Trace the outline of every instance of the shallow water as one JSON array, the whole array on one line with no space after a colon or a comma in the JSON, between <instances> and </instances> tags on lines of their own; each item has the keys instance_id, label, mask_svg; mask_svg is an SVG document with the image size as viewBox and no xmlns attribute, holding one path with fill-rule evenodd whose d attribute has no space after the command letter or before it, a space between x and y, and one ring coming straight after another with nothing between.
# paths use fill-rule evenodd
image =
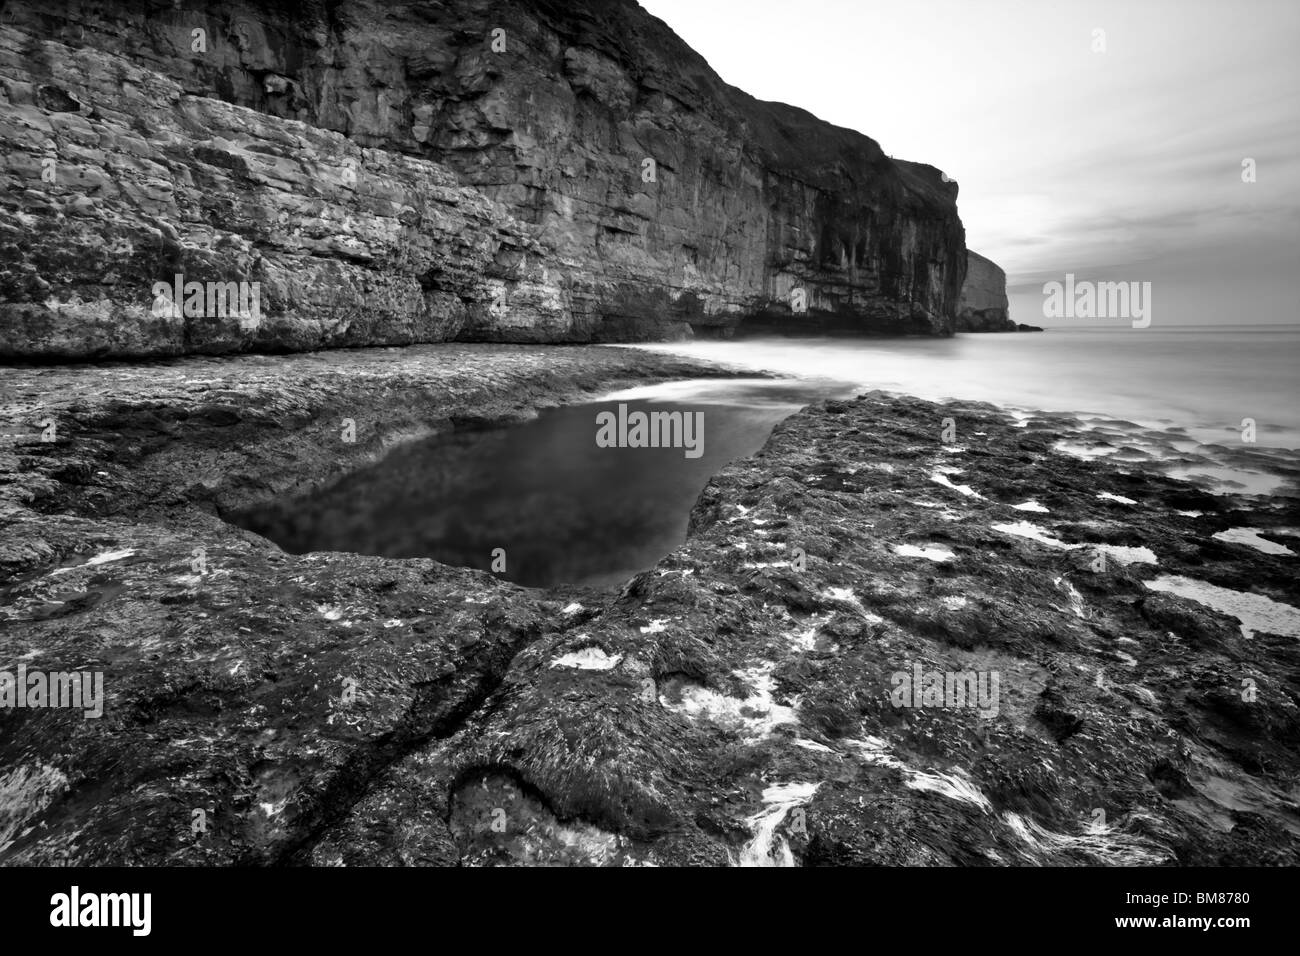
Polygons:
<instances>
[{"instance_id":1,"label":"shallow water","mask_svg":"<svg viewBox=\"0 0 1300 956\"><path fill-rule=\"evenodd\" d=\"M1300 449L1300 326L1167 327L1144 329L1054 329L1039 333L965 334L948 339L914 338L778 338L651 344L636 347L776 372L850 393L864 389L881 389L933 400L957 399L983 401L1024 410L1063 412L1186 429L1187 437L1204 442L1240 441L1242 418L1255 419L1259 445Z\"/></svg>"},{"instance_id":2,"label":"shallow water","mask_svg":"<svg viewBox=\"0 0 1300 956\"><path fill-rule=\"evenodd\" d=\"M684 541L690 509L709 479L729 461L758 451L777 422L821 395L817 388L758 380L731 384L724 404L705 387L690 404L620 398L544 411L535 420L508 427L435 438L399 447L379 462L306 499L237 516L235 522L269 538L290 552L345 551L398 558L431 557L448 564L493 570L494 549L505 550L502 577L533 587L569 583L602 585L618 583L656 563ZM688 459L683 448L598 448L596 415L617 409L623 403L629 410L703 412L702 455Z\"/></svg>"},{"instance_id":3,"label":"shallow water","mask_svg":"<svg viewBox=\"0 0 1300 956\"><path fill-rule=\"evenodd\" d=\"M1025 423L1047 414L1076 432L1055 446L1066 454L1152 467L1216 493L1300 495L1300 326L1162 328L1145 329L1055 329L1040 333L964 334L950 339L793 337L649 344L635 347L779 374L820 388L825 396L846 397L875 389L937 401L960 400L997 404ZM687 385L676 383L640 389L640 397L687 397Z\"/></svg>"},{"instance_id":4,"label":"shallow water","mask_svg":"<svg viewBox=\"0 0 1300 956\"><path fill-rule=\"evenodd\" d=\"M684 541L690 510L709 479L729 461L758 451L776 423L812 401L880 389L930 398L990 401L1008 408L1072 413L1088 434L1088 457L1159 460L1170 473L1213 481L1225 489L1271 490L1283 480L1268 471L1269 446L1300 448L1300 403L1294 400L1300 329L1109 330L960 336L954 339L786 338L641 346L787 376L779 379L702 379L645 386L605 396L598 402L545 411L534 420L506 428L440 437L400 447L378 463L309 498L239 516L235 520L295 553L336 550L398 558L431 557L445 563L488 570L527 586L616 584L656 563ZM632 411L703 412L702 455L691 459L682 448L599 447L597 416L622 404ZM1257 420L1258 444L1241 445L1239 427L1244 416ZM934 480L956 487L945 473Z\"/></svg>"}]
</instances>

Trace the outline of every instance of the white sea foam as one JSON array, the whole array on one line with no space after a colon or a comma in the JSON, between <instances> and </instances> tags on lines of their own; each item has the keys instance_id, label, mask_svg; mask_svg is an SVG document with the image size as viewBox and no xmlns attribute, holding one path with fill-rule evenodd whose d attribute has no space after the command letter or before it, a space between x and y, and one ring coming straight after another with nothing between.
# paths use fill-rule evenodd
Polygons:
<instances>
[{"instance_id":1,"label":"white sea foam","mask_svg":"<svg viewBox=\"0 0 1300 956\"><path fill-rule=\"evenodd\" d=\"M1164 575L1158 578L1144 582L1148 588L1187 598L1238 619L1243 636L1249 637L1260 631L1300 638L1300 610L1261 595L1222 588L1206 582L1181 576Z\"/></svg>"},{"instance_id":2,"label":"white sea foam","mask_svg":"<svg viewBox=\"0 0 1300 956\"><path fill-rule=\"evenodd\" d=\"M1118 563L1124 565L1135 563L1144 563L1155 564L1159 562L1153 551L1143 546L1124 546L1105 544L1070 544L1054 537L1044 529L1030 522L1022 522L997 524L992 525L993 530L1006 534L1025 538L1059 550L1074 550L1082 548L1101 552Z\"/></svg>"},{"instance_id":3,"label":"white sea foam","mask_svg":"<svg viewBox=\"0 0 1300 956\"><path fill-rule=\"evenodd\" d=\"M883 618L867 610L850 588L832 587L823 592L823 597L833 601L850 604L864 619L871 623L881 623Z\"/></svg>"},{"instance_id":4,"label":"white sea foam","mask_svg":"<svg viewBox=\"0 0 1300 956\"><path fill-rule=\"evenodd\" d=\"M1089 547L1102 552L1108 557L1123 565L1127 565L1135 563L1158 564L1158 558L1151 549L1143 546L1123 546L1104 544L1096 544L1092 545L1080 545L1076 547Z\"/></svg>"},{"instance_id":5,"label":"white sea foam","mask_svg":"<svg viewBox=\"0 0 1300 956\"><path fill-rule=\"evenodd\" d=\"M1127 505L1136 505L1138 502L1133 499L1107 492L1102 492L1095 495L1099 500L1105 500Z\"/></svg>"},{"instance_id":6,"label":"white sea foam","mask_svg":"<svg viewBox=\"0 0 1300 956\"><path fill-rule=\"evenodd\" d=\"M1260 495L1270 495L1282 488L1284 484L1283 479L1256 471L1223 465L1198 465L1172 469L1166 472L1168 476L1179 480L1192 481L1199 479L1209 479L1210 485L1206 490L1213 494L1222 495L1241 493Z\"/></svg>"},{"instance_id":7,"label":"white sea foam","mask_svg":"<svg viewBox=\"0 0 1300 956\"><path fill-rule=\"evenodd\" d=\"M976 492L968 485L956 485L949 479L948 474L960 474L961 469L940 469L931 474L930 480L940 485L967 497L982 500L983 496Z\"/></svg>"},{"instance_id":8,"label":"white sea foam","mask_svg":"<svg viewBox=\"0 0 1300 956\"><path fill-rule=\"evenodd\" d=\"M821 743L804 738L797 738L794 742L797 747L819 753L835 754L836 752L831 748Z\"/></svg>"},{"instance_id":9,"label":"white sea foam","mask_svg":"<svg viewBox=\"0 0 1300 956\"><path fill-rule=\"evenodd\" d=\"M679 703L661 695L660 702L664 707L694 718L705 718L718 725L752 739L766 736L780 725L797 723L796 707L776 703L774 699L775 682L772 673L776 664L765 662L756 666L733 672L753 687L755 693L744 699L720 693L710 688L692 684L681 688Z\"/></svg>"},{"instance_id":10,"label":"white sea foam","mask_svg":"<svg viewBox=\"0 0 1300 956\"><path fill-rule=\"evenodd\" d=\"M991 525L993 530L1010 535L1029 539L1050 547L1065 550L1069 550L1072 546L1052 536L1044 529L1030 522L1021 521L1013 523L1004 523Z\"/></svg>"},{"instance_id":11,"label":"white sea foam","mask_svg":"<svg viewBox=\"0 0 1300 956\"><path fill-rule=\"evenodd\" d=\"M902 773L905 787L915 790L933 792L954 800L974 805L989 813L992 808L988 799L961 769L948 773L913 768L888 752L888 744L879 738L867 736L845 742L853 748L859 757L867 762L896 769Z\"/></svg>"},{"instance_id":12,"label":"white sea foam","mask_svg":"<svg viewBox=\"0 0 1300 956\"><path fill-rule=\"evenodd\" d=\"M69 572L80 568L97 566L108 563L119 561L136 554L136 549L122 549L120 550L103 552L92 557L83 563L72 567L58 568L50 573L55 575Z\"/></svg>"},{"instance_id":13,"label":"white sea foam","mask_svg":"<svg viewBox=\"0 0 1300 956\"><path fill-rule=\"evenodd\" d=\"M1147 866L1162 863L1169 858L1168 852L1151 842L1119 832L1100 824L1090 824L1083 833L1076 835L1059 833L1046 829L1031 819L1012 812L1004 812L1000 818L1038 858L1038 854L1053 854L1068 851L1090 857L1100 864L1114 866Z\"/></svg>"},{"instance_id":14,"label":"white sea foam","mask_svg":"<svg viewBox=\"0 0 1300 956\"><path fill-rule=\"evenodd\" d=\"M763 791L762 798L765 808L747 820L754 835L742 848L737 862L739 866L771 866L790 867L796 865L786 837L777 831L790 811L810 801L819 787L819 783L785 783L768 787Z\"/></svg>"},{"instance_id":15,"label":"white sea foam","mask_svg":"<svg viewBox=\"0 0 1300 956\"><path fill-rule=\"evenodd\" d=\"M1081 619L1085 619L1087 615L1084 599L1072 583L1062 577L1056 577L1053 583L1066 592L1070 603L1070 609L1075 616Z\"/></svg>"},{"instance_id":16,"label":"white sea foam","mask_svg":"<svg viewBox=\"0 0 1300 956\"><path fill-rule=\"evenodd\" d=\"M550 666L585 670L602 671L613 669L622 659L621 655L609 655L599 647L589 646L568 653L552 661Z\"/></svg>"},{"instance_id":17,"label":"white sea foam","mask_svg":"<svg viewBox=\"0 0 1300 956\"><path fill-rule=\"evenodd\" d=\"M894 547L895 554L905 557L921 558L938 563L942 563L954 560L955 556L953 552L945 548L939 547L920 547L909 544L901 544Z\"/></svg>"},{"instance_id":18,"label":"white sea foam","mask_svg":"<svg viewBox=\"0 0 1300 956\"><path fill-rule=\"evenodd\" d=\"M1213 534L1214 539L1245 545L1266 554L1289 556L1294 556L1296 552L1284 545L1263 538L1255 529L1247 528L1233 528Z\"/></svg>"}]
</instances>

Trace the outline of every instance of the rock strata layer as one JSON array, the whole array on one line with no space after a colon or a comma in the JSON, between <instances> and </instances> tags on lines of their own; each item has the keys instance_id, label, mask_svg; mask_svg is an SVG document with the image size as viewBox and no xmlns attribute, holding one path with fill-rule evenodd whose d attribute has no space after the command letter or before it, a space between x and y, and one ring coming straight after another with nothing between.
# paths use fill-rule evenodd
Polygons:
<instances>
[{"instance_id":1,"label":"rock strata layer","mask_svg":"<svg viewBox=\"0 0 1300 956\"><path fill-rule=\"evenodd\" d=\"M42 360L286 351L443 341L590 342L733 334L738 327L951 334L967 264L955 186L931 166L893 160L872 140L783 104L761 102L723 83L700 56L631 0L396 2L200 2L172 5L126 0L96 4L54 0L6 3L0 33L0 357ZM189 309L159 299L154 285L185 282L259 284L257 316L234 315L215 297Z\"/></svg>"},{"instance_id":2,"label":"rock strata layer","mask_svg":"<svg viewBox=\"0 0 1300 956\"><path fill-rule=\"evenodd\" d=\"M1010 319L1005 272L994 262L968 249L967 254L967 268L959 302L955 329L959 332L1043 331L1037 327L1016 323Z\"/></svg>"},{"instance_id":3,"label":"rock strata layer","mask_svg":"<svg viewBox=\"0 0 1300 956\"><path fill-rule=\"evenodd\" d=\"M4 540L0 555L0 666L104 672L104 716L51 708L0 709L0 863L369 864L1296 864L1300 643L1152 586L1172 574L1293 610L1300 602L1296 500L1209 494L1162 475L1077 460L1053 449L1077 424L1065 417L1015 420L989 406L929 403L874 394L811 406L778 426L762 452L726 467L699 496L684 546L619 589L531 591L466 568L336 553L295 556L219 520L219 513L328 479L434 419L470 426L614 380L687 373L686 368L609 349L454 348L268 358L190 359L150 367L8 370L0 426ZM970 697L925 695L926 675L971 675ZM357 443L340 439L342 417L357 424ZM945 418L957 422L957 442L940 443ZM1272 542L1262 550L1238 529L1246 526ZM1270 618L1282 632L1295 624L1283 611Z\"/></svg>"}]
</instances>

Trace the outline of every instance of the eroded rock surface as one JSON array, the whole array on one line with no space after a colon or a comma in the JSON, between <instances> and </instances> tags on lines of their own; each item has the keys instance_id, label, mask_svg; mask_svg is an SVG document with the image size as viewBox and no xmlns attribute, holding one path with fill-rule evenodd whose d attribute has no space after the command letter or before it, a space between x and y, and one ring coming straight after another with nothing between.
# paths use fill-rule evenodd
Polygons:
<instances>
[{"instance_id":1,"label":"eroded rock surface","mask_svg":"<svg viewBox=\"0 0 1300 956\"><path fill-rule=\"evenodd\" d=\"M291 555L220 520L215 514L325 481L403 441L447 430L499 424L596 390L710 371L617 349L442 346L235 360L191 359L161 364L4 370L0 422L0 670L100 671L107 700L102 718L86 718L80 709L0 708L0 858L7 862L117 862L270 863L285 857L366 792L375 773L429 737L444 734L479 706L521 648L564 620L561 604L486 575L429 561L397 562L335 554Z\"/></svg>"},{"instance_id":2,"label":"eroded rock surface","mask_svg":"<svg viewBox=\"0 0 1300 956\"><path fill-rule=\"evenodd\" d=\"M0 33L0 356L42 360L268 351L457 340L534 342L635 340L732 333L743 321L766 327L950 334L967 263L955 185L930 166L890 159L873 140L785 105L760 102L723 83L695 52L631 0L300 3L198 2L179 6L128 0L93 5L57 1L6 3ZM258 322L218 314L176 315L158 304L153 285L185 281L260 283Z\"/></svg>"},{"instance_id":3,"label":"eroded rock surface","mask_svg":"<svg viewBox=\"0 0 1300 956\"><path fill-rule=\"evenodd\" d=\"M701 494L683 547L616 591L528 591L473 570L344 554L289 555L215 515L378 453L434 407L471 422L525 412L536 396L687 369L610 350L461 349L442 362L438 350L323 355L118 368L111 383L66 369L26 370L6 392L0 637L7 667L104 670L107 701L102 719L57 709L0 710L0 860L11 863L598 864L1296 864L1299 634L1244 623L1155 584L1171 575L1293 608L1300 606L1296 499L1211 494L1165 476L1055 452L1072 418L1012 419L990 407L867 396L812 406L778 426L763 452L725 468ZM894 697L901 674L971 674L984 682L975 703ZM335 438L344 410L360 425L355 446ZM945 417L957 420L956 443L942 443ZM48 420L60 422L54 441L39 440Z\"/></svg>"},{"instance_id":4,"label":"eroded rock surface","mask_svg":"<svg viewBox=\"0 0 1300 956\"><path fill-rule=\"evenodd\" d=\"M1207 495L1171 479L1080 463L1049 450L1066 420L1039 420L1023 430L991 409L874 397L808 409L780 426L762 453L719 474L699 500L687 544L581 622L531 645L517 659L487 708L456 734L397 764L316 861L348 859L342 845L373 840L372 820L399 818L430 797L429 781L451 782L453 801L507 774L560 819L596 826L608 839L592 843L591 863L1020 864L1295 863L1300 822L1293 794L1300 632L1244 636L1237 621L1150 588L1158 574L1177 573L1295 605L1300 601L1293 561L1212 537L1223 525L1249 521L1285 529L1270 536L1294 543L1295 503L1273 506ZM994 714L972 706L894 706L895 674L970 672L999 680ZM455 831L460 852L474 860L534 858L491 821L533 819L480 799L480 827ZM960 445L944 446L935 439L948 415L960 421Z\"/></svg>"}]
</instances>

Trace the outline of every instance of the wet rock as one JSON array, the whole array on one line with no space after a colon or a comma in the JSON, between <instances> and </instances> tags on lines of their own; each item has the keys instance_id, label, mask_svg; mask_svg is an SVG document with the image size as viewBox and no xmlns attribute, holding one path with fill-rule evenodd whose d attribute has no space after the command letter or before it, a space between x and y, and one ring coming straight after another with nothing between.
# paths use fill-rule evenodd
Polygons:
<instances>
[{"instance_id":1,"label":"wet rock","mask_svg":"<svg viewBox=\"0 0 1300 956\"><path fill-rule=\"evenodd\" d=\"M327 852L317 837L370 793L373 779L430 740L445 737L500 684L512 660L526 645L583 617L564 613L568 601L535 594L484 574L425 561L393 561L342 554L291 555L218 519L214 512L318 481L470 412L481 421L511 416L594 389L683 374L688 365L619 350L591 349L557 355L515 347L446 347L262 359L100 367L92 377L75 368L5 369L0 459L0 640L5 670L101 673L104 691L102 718L63 708L0 708L0 769L4 790L0 858L7 862L274 863ZM415 834L398 859L437 862L451 842ZM55 423L56 441L41 441L41 421ZM359 424L353 442L342 437L347 418Z\"/></svg>"},{"instance_id":2,"label":"wet rock","mask_svg":"<svg viewBox=\"0 0 1300 956\"><path fill-rule=\"evenodd\" d=\"M1298 635L1253 630L1200 601L1150 588L1161 574L1188 577L1300 606L1292 556L1214 540L1221 524L1186 518L1187 485L1137 464L1085 461L1053 449L1073 435L1065 419L1022 423L988 406L942 405L876 394L809 407L779 425L760 454L731 463L703 489L681 548L616 590L534 591L435 562L330 554L289 555L217 515L370 459L432 417L446 419L493 402L504 411L623 376L672 374L673 366L611 350L454 349L445 363L438 349L161 364L148 370L120 366L93 380L55 369L11 375L4 422L6 527L0 618L6 656L34 668L104 670L106 702L102 719L54 709L0 712L0 783L10 795L0 820L5 862L420 864L1065 865L1297 863ZM1297 528L1295 499L1218 495L1226 514ZM360 426L356 446L333 441L343 411ZM940 442L943 419L956 418L961 445ZM41 441L37 420L60 421L57 441ZM1030 496L1047 511L1016 510Z\"/></svg>"}]
</instances>

